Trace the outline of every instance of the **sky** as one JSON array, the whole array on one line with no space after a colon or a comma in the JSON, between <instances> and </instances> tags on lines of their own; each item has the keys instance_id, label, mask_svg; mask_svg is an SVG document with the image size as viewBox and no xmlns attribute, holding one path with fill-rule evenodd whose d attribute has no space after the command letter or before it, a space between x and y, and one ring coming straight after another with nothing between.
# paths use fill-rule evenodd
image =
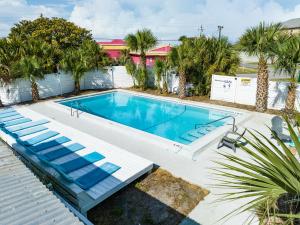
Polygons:
<instances>
[{"instance_id":1,"label":"sky","mask_svg":"<svg viewBox=\"0 0 300 225\"><path fill-rule=\"evenodd\" d=\"M222 34L228 36L230 40L236 41L246 28L257 25L260 21L271 22L281 22L290 19L300 17L300 0L0 0L0 37L5 37L9 32L10 27L14 24L23 19L36 19L41 13L48 17L62 17L73 22L78 25L86 28L91 31L95 39L103 39L124 38L126 34L134 32L138 29L145 28L150 28L159 40L177 40L181 35L192 36L199 35L202 26L204 34L211 36L218 36L217 25L223 25Z\"/></svg>"}]
</instances>

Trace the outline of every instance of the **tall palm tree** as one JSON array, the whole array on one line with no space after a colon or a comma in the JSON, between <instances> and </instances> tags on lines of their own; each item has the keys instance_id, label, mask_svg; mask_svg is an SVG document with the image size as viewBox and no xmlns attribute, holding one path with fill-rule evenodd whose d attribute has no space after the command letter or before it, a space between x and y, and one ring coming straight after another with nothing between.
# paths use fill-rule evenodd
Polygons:
<instances>
[{"instance_id":1,"label":"tall palm tree","mask_svg":"<svg viewBox=\"0 0 300 225\"><path fill-rule=\"evenodd\" d=\"M285 110L290 113L295 109L296 92L297 84L297 66L300 62L300 36L289 36L283 35L282 37L282 41L278 42L278 43L275 49L275 70L281 72L287 72L290 77L291 78L289 87L288 94L286 101Z\"/></svg>"},{"instance_id":2,"label":"tall palm tree","mask_svg":"<svg viewBox=\"0 0 300 225\"><path fill-rule=\"evenodd\" d=\"M262 112L267 109L268 99L268 69L267 62L270 57L272 57L272 53L273 49L276 44L276 39L279 33L280 34L281 24L271 24L267 25L264 23L260 23L258 26L247 29L244 34L240 38L238 44L240 50L247 53L252 56L257 56L259 60L258 65L257 83L256 98L256 111Z\"/></svg>"},{"instance_id":3,"label":"tall palm tree","mask_svg":"<svg viewBox=\"0 0 300 225\"><path fill-rule=\"evenodd\" d=\"M145 89L147 85L148 78L146 60L146 52L157 44L157 39L149 29L141 29L143 30L139 30L134 34L128 34L125 38L126 43L128 46L130 50L134 51L139 52L141 61L142 70L142 74L145 78L144 79L145 81L143 82L142 89Z\"/></svg>"},{"instance_id":4,"label":"tall palm tree","mask_svg":"<svg viewBox=\"0 0 300 225\"><path fill-rule=\"evenodd\" d=\"M179 89L178 94L179 98L184 98L186 95L186 83L188 70L194 65L193 62L194 58L193 45L193 41L189 39L184 39L180 45L176 47L172 48L168 55L168 60L170 64L176 71L179 75Z\"/></svg>"}]
</instances>

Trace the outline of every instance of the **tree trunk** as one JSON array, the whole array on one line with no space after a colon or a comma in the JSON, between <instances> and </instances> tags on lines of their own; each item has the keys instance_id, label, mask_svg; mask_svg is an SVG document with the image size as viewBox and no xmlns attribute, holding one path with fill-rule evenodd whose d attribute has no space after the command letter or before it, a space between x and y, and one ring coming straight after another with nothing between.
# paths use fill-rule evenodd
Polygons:
<instances>
[{"instance_id":1,"label":"tree trunk","mask_svg":"<svg viewBox=\"0 0 300 225\"><path fill-rule=\"evenodd\" d=\"M74 94L77 95L80 93L80 81L75 81L75 85Z\"/></svg>"},{"instance_id":2,"label":"tree trunk","mask_svg":"<svg viewBox=\"0 0 300 225\"><path fill-rule=\"evenodd\" d=\"M263 112L267 110L268 98L268 72L267 61L262 57L259 58L258 69L257 83L256 96L256 110L259 112Z\"/></svg>"},{"instance_id":3,"label":"tree trunk","mask_svg":"<svg viewBox=\"0 0 300 225\"><path fill-rule=\"evenodd\" d=\"M32 80L31 83L32 99L33 102L37 102L39 99L40 98L37 84L36 84L35 80Z\"/></svg>"},{"instance_id":4,"label":"tree trunk","mask_svg":"<svg viewBox=\"0 0 300 225\"><path fill-rule=\"evenodd\" d=\"M186 92L186 76L184 72L182 71L180 71L179 74L179 95L178 93L179 98L184 98L186 95L185 90Z\"/></svg>"},{"instance_id":5,"label":"tree trunk","mask_svg":"<svg viewBox=\"0 0 300 225\"><path fill-rule=\"evenodd\" d=\"M296 92L296 86L294 82L291 82L289 87L288 94L286 99L285 110L288 113L293 113L293 112L295 108Z\"/></svg>"},{"instance_id":6,"label":"tree trunk","mask_svg":"<svg viewBox=\"0 0 300 225\"><path fill-rule=\"evenodd\" d=\"M162 91L164 95L167 95L168 93L168 85L166 79L164 79L163 82L163 87Z\"/></svg>"},{"instance_id":7,"label":"tree trunk","mask_svg":"<svg viewBox=\"0 0 300 225\"><path fill-rule=\"evenodd\" d=\"M141 52L140 59L141 57L141 62L143 74L144 78L143 76L142 90L145 90L146 89L148 85L147 86L148 82L148 75L147 71L146 58L146 54L143 52Z\"/></svg>"}]
</instances>

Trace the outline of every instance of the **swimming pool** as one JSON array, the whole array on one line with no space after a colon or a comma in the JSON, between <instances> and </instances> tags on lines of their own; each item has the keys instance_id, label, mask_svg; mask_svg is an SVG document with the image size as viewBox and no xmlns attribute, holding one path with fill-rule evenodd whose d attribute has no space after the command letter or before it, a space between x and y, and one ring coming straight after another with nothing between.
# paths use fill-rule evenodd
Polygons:
<instances>
[{"instance_id":1,"label":"swimming pool","mask_svg":"<svg viewBox=\"0 0 300 225\"><path fill-rule=\"evenodd\" d=\"M112 121L152 134L186 145L190 144L228 122L230 118L219 121L215 121L227 116L235 116L236 114L232 112L203 107L194 106L180 103L173 101L161 100L156 98L146 97L125 92L119 91L115 91L102 94L76 98L60 101L59 103Z\"/></svg>"}]
</instances>

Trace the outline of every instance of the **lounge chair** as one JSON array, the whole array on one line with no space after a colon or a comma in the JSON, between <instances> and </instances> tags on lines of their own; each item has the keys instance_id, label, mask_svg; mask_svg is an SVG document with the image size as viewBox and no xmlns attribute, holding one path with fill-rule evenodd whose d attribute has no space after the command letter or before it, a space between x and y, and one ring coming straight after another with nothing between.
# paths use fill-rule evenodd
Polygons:
<instances>
[{"instance_id":1,"label":"lounge chair","mask_svg":"<svg viewBox=\"0 0 300 225\"><path fill-rule=\"evenodd\" d=\"M11 108L7 108L9 109L4 109L0 111L0 114L10 113L11 112L15 112L15 109Z\"/></svg>"},{"instance_id":2,"label":"lounge chair","mask_svg":"<svg viewBox=\"0 0 300 225\"><path fill-rule=\"evenodd\" d=\"M47 127L41 126L35 126L37 127L33 127L26 129L14 132L9 132L9 134L15 138L18 138L29 135L39 132L49 129Z\"/></svg>"},{"instance_id":3,"label":"lounge chair","mask_svg":"<svg viewBox=\"0 0 300 225\"><path fill-rule=\"evenodd\" d=\"M225 134L222 138L218 145L218 149L224 146L225 146L231 149L235 152L236 152L236 147L237 145L241 140L246 132L246 128L242 133L238 133L237 130L233 131L229 131L225 133Z\"/></svg>"},{"instance_id":4,"label":"lounge chair","mask_svg":"<svg viewBox=\"0 0 300 225\"><path fill-rule=\"evenodd\" d=\"M273 117L271 121L272 125L271 130L276 134L279 139L285 142L291 142L292 140L290 136L285 134L283 134L283 121L281 117L277 116ZM275 138L274 137L273 133L271 138Z\"/></svg>"},{"instance_id":5,"label":"lounge chair","mask_svg":"<svg viewBox=\"0 0 300 225\"><path fill-rule=\"evenodd\" d=\"M83 189L86 190L92 187L112 174L121 168L121 167L109 162L107 162L96 168L84 175L74 180L74 184L75 183Z\"/></svg>"},{"instance_id":6,"label":"lounge chair","mask_svg":"<svg viewBox=\"0 0 300 225\"><path fill-rule=\"evenodd\" d=\"M17 142L22 145L25 146L30 146L35 147L32 145L35 145L39 143L55 136L59 134L58 132L52 131L48 131L44 133L39 135L26 140L17 139Z\"/></svg>"},{"instance_id":7,"label":"lounge chair","mask_svg":"<svg viewBox=\"0 0 300 225\"><path fill-rule=\"evenodd\" d=\"M8 117L4 118L0 118L0 124L2 124L6 122L15 120L19 119L24 118L22 115L18 114L16 115L15 115Z\"/></svg>"},{"instance_id":8,"label":"lounge chair","mask_svg":"<svg viewBox=\"0 0 300 225\"><path fill-rule=\"evenodd\" d=\"M35 121L19 125L7 128L5 126L4 128L7 132L11 133L22 130L34 127L48 123L49 121L45 119L43 119L41 120Z\"/></svg>"},{"instance_id":9,"label":"lounge chair","mask_svg":"<svg viewBox=\"0 0 300 225\"><path fill-rule=\"evenodd\" d=\"M19 118L21 119L12 120L7 122L3 122L2 125L3 127L7 128L7 127L19 125L25 123L31 122L32 120L28 118Z\"/></svg>"},{"instance_id":10,"label":"lounge chair","mask_svg":"<svg viewBox=\"0 0 300 225\"><path fill-rule=\"evenodd\" d=\"M64 136L61 137L59 137L55 139L45 142L39 144L34 146L30 146L30 150L34 152L34 153L38 153L39 151L43 151L43 150L58 146L68 142L72 140Z\"/></svg>"},{"instance_id":11,"label":"lounge chair","mask_svg":"<svg viewBox=\"0 0 300 225\"><path fill-rule=\"evenodd\" d=\"M67 146L64 146L58 149L48 152L47 153L38 155L38 159L39 158L43 161L47 163L49 163L49 162L67 155L73 153L74 153L85 148L84 146L78 143L74 143Z\"/></svg>"},{"instance_id":12,"label":"lounge chair","mask_svg":"<svg viewBox=\"0 0 300 225\"><path fill-rule=\"evenodd\" d=\"M5 118L13 116L20 115L18 112L8 112L6 113L0 114L0 118Z\"/></svg>"},{"instance_id":13,"label":"lounge chair","mask_svg":"<svg viewBox=\"0 0 300 225\"><path fill-rule=\"evenodd\" d=\"M96 162L101 160L105 158L104 156L96 152L92 152L92 153L82 156L78 156L78 157L74 159L61 164L54 164L53 162L52 167L53 167L59 172L63 175L63 177L69 181L72 181L72 179L68 174L74 171L82 168Z\"/></svg>"}]
</instances>

